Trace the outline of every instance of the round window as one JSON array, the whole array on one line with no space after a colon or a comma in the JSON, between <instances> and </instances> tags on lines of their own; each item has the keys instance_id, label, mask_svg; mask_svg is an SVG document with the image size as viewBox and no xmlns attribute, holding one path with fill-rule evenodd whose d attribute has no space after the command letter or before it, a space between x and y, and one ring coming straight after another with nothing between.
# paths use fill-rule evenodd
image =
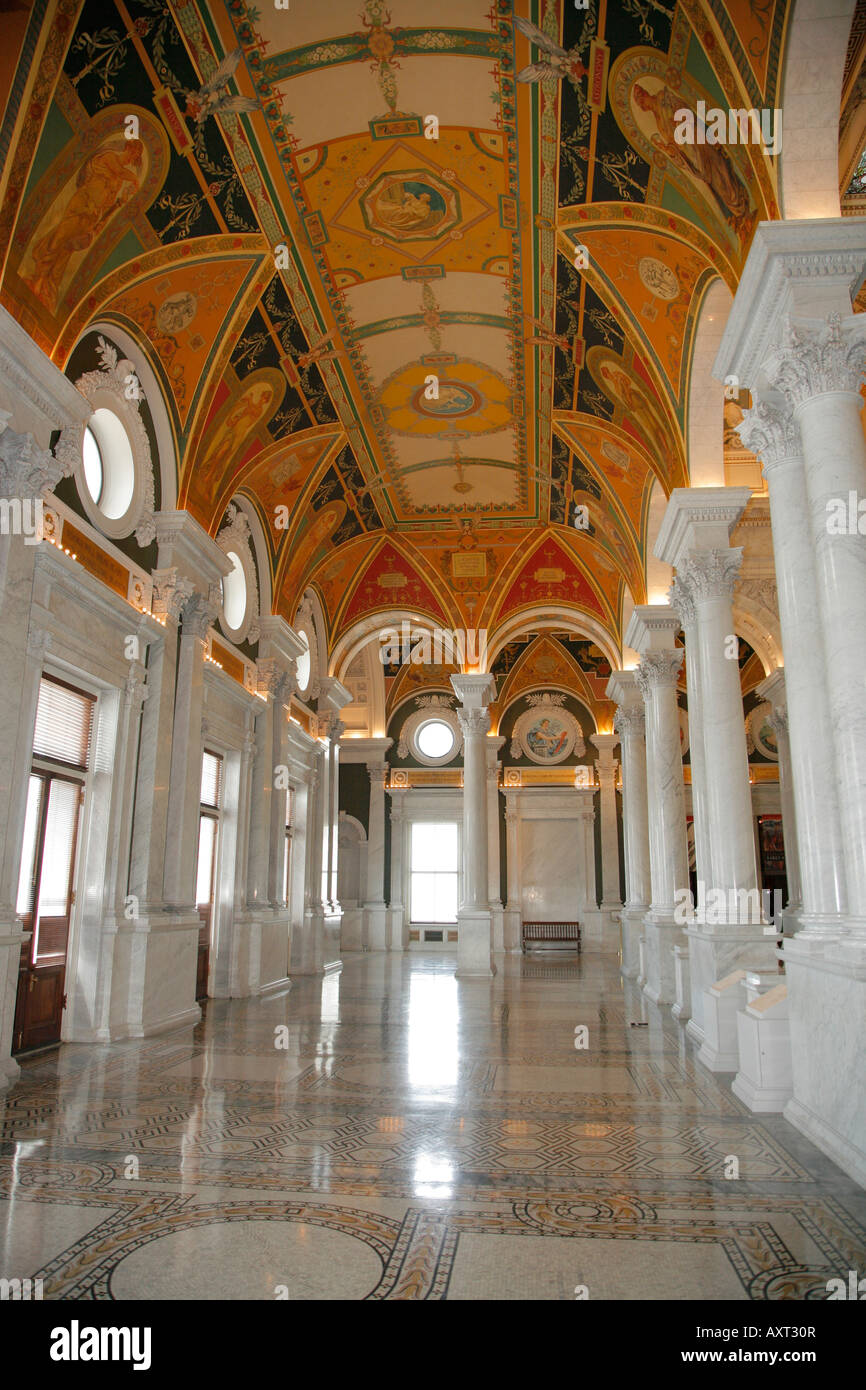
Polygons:
<instances>
[{"instance_id":1,"label":"round window","mask_svg":"<svg viewBox=\"0 0 866 1390\"><path fill-rule=\"evenodd\" d=\"M228 550L227 555L233 566L231 573L222 579L223 615L226 626L236 632L243 624L247 603L247 583L243 566L238 554Z\"/></svg>"},{"instance_id":2,"label":"round window","mask_svg":"<svg viewBox=\"0 0 866 1390\"><path fill-rule=\"evenodd\" d=\"M296 660L297 685L300 693L305 693L309 687L311 672L311 660L308 634L303 630L299 628L298 635L306 648Z\"/></svg>"},{"instance_id":3,"label":"round window","mask_svg":"<svg viewBox=\"0 0 866 1390\"><path fill-rule=\"evenodd\" d=\"M135 490L135 467L131 444L123 423L111 409L101 407L94 412L84 433L83 452L84 475L86 487L94 503L108 520L117 520L126 514L132 502Z\"/></svg>"},{"instance_id":4,"label":"round window","mask_svg":"<svg viewBox=\"0 0 866 1390\"><path fill-rule=\"evenodd\" d=\"M85 483L91 498L95 504L99 505L103 490L104 474L101 452L95 436L90 428L86 427L84 432L83 445L83 459Z\"/></svg>"},{"instance_id":5,"label":"round window","mask_svg":"<svg viewBox=\"0 0 866 1390\"><path fill-rule=\"evenodd\" d=\"M417 732L415 740L419 751L426 757L433 759L445 758L453 750L455 743L455 736L451 727L442 720L432 720L422 725Z\"/></svg>"}]
</instances>

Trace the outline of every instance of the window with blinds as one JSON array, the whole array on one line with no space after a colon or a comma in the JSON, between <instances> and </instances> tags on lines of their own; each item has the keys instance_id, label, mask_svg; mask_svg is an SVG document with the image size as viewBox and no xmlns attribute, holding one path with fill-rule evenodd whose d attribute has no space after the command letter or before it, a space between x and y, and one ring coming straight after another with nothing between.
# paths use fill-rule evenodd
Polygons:
<instances>
[{"instance_id":1,"label":"window with blinds","mask_svg":"<svg viewBox=\"0 0 866 1390\"><path fill-rule=\"evenodd\" d=\"M34 757L47 759L83 771L87 769L92 738L95 697L77 690L51 677L45 676L40 681L33 749Z\"/></svg>"},{"instance_id":2,"label":"window with blinds","mask_svg":"<svg viewBox=\"0 0 866 1390\"><path fill-rule=\"evenodd\" d=\"M200 801L201 805L218 809L220 805L222 761L221 756L205 750L203 756Z\"/></svg>"}]
</instances>

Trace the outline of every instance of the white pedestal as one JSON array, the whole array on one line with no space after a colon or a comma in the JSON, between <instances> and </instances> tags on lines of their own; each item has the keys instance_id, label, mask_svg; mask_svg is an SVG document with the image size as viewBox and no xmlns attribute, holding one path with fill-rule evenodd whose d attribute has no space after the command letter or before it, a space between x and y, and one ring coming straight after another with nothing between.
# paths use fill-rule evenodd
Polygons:
<instances>
[{"instance_id":1,"label":"white pedestal","mask_svg":"<svg viewBox=\"0 0 866 1390\"><path fill-rule=\"evenodd\" d=\"M492 933L492 916L489 910L466 908L460 908L457 915L458 927L458 965L455 973L458 978L476 977L481 978L491 978L496 972L491 957Z\"/></svg>"},{"instance_id":2,"label":"white pedestal","mask_svg":"<svg viewBox=\"0 0 866 1390\"><path fill-rule=\"evenodd\" d=\"M689 1020L691 1013L691 999L689 959L689 949L688 944L675 944L673 948L676 998L672 1008L672 1015L683 1024Z\"/></svg>"},{"instance_id":3,"label":"white pedestal","mask_svg":"<svg viewBox=\"0 0 866 1390\"><path fill-rule=\"evenodd\" d=\"M636 908L627 906L622 909L620 925L622 958L621 973L625 978L634 979L641 974L640 963L639 943L643 928L643 922L647 909L646 904Z\"/></svg>"},{"instance_id":4,"label":"white pedestal","mask_svg":"<svg viewBox=\"0 0 866 1390\"><path fill-rule=\"evenodd\" d=\"M676 985L674 967L673 947L683 942L683 933L680 925L669 919L654 919L652 914L647 914L644 927L644 962L646 969L646 980L642 990L654 1004L673 1004L676 998Z\"/></svg>"},{"instance_id":5,"label":"white pedestal","mask_svg":"<svg viewBox=\"0 0 866 1390\"><path fill-rule=\"evenodd\" d=\"M737 1015L739 1069L732 1085L733 1092L755 1113L781 1113L793 1094L791 1047L787 987L783 980L764 993L755 993L750 983L754 977L747 977L744 982L748 1003Z\"/></svg>"},{"instance_id":6,"label":"white pedestal","mask_svg":"<svg viewBox=\"0 0 866 1390\"><path fill-rule=\"evenodd\" d=\"M743 999L742 988L749 972L741 968L713 983L704 996L704 1041L698 1053L698 1060L714 1072L736 1072L739 1066L738 1013ZM763 973L751 972L751 977L769 986L778 981L778 971Z\"/></svg>"}]
</instances>

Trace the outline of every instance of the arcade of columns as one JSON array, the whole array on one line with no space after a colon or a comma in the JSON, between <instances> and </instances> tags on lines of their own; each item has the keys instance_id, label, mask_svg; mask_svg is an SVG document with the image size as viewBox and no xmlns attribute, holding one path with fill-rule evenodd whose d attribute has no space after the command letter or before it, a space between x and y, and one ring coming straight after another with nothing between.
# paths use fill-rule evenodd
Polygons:
<instances>
[{"instance_id":1,"label":"arcade of columns","mask_svg":"<svg viewBox=\"0 0 866 1390\"><path fill-rule=\"evenodd\" d=\"M777 957L784 961L784 1005L793 1093L784 1115L861 1182L866 1182L866 1117L862 1092L849 1083L859 1067L866 1019L866 537L827 531L828 504L866 497L866 452L860 388L866 366L866 316L852 314L852 301L866 270L861 225L851 219L762 224L757 232L716 361L715 377L735 381L753 397L738 433L761 461L768 487L784 664L758 687L771 706L778 739L789 897L781 952L775 927L742 907L757 902L758 878L738 662L732 656L733 592L743 556L729 539L750 498L749 488L701 487L672 492L654 551L676 571L667 604L636 607L624 639L641 657L635 670L614 671L609 683L622 759L626 900L621 913L623 975L636 978L650 1001L670 1008L700 1047L699 1059L714 1070L737 1071L736 1003L744 974L756 989L779 979ZM492 677L455 677L466 744L465 802L467 897L460 914L460 974L492 974L484 803L484 742ZM683 923L682 896L689 885L684 786L676 690L683 659L686 666L698 902ZM603 900L617 847L604 830L605 797L602 783ZM598 738L600 778L617 738Z\"/></svg>"}]
</instances>

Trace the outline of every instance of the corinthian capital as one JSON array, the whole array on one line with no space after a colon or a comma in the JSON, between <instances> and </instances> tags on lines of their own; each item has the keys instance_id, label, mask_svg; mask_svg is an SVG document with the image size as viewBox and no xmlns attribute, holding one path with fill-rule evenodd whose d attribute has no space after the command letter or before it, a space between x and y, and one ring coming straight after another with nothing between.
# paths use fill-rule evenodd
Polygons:
<instances>
[{"instance_id":1,"label":"corinthian capital","mask_svg":"<svg viewBox=\"0 0 866 1390\"><path fill-rule=\"evenodd\" d=\"M744 446L759 457L762 461L764 474L792 459L799 459L803 455L799 428L786 402L782 399L778 405L761 400L751 409L745 412L742 423L735 428Z\"/></svg>"},{"instance_id":2,"label":"corinthian capital","mask_svg":"<svg viewBox=\"0 0 866 1390\"><path fill-rule=\"evenodd\" d=\"M866 367L866 325L858 314L843 321L835 314L822 322L793 322L789 325L788 339L771 364L770 373L774 385L784 393L790 407L794 409L816 396L830 392L848 392L858 395Z\"/></svg>"},{"instance_id":3,"label":"corinthian capital","mask_svg":"<svg viewBox=\"0 0 866 1390\"><path fill-rule=\"evenodd\" d=\"M29 434L18 434L7 426L0 434L0 497L38 498L52 489L64 474L64 469L51 452L40 448Z\"/></svg>"},{"instance_id":4,"label":"corinthian capital","mask_svg":"<svg viewBox=\"0 0 866 1390\"><path fill-rule=\"evenodd\" d=\"M194 589L183 603L181 610L184 634L203 640L207 637L208 630L214 622L220 610L219 586L213 586L206 597Z\"/></svg>"},{"instance_id":5,"label":"corinthian capital","mask_svg":"<svg viewBox=\"0 0 866 1390\"><path fill-rule=\"evenodd\" d=\"M678 573L674 578L668 592L668 597L671 608L676 612L679 617L682 628L686 630L696 620L696 611L692 594L690 590Z\"/></svg>"},{"instance_id":6,"label":"corinthian capital","mask_svg":"<svg viewBox=\"0 0 866 1390\"><path fill-rule=\"evenodd\" d=\"M635 674L640 689L645 698L649 697L653 689L660 687L676 687L684 653L682 649L645 653Z\"/></svg>"},{"instance_id":7,"label":"corinthian capital","mask_svg":"<svg viewBox=\"0 0 866 1390\"><path fill-rule=\"evenodd\" d=\"M470 735L486 735L490 728L491 722L489 710L485 708L473 709L458 708L456 712L465 739Z\"/></svg>"},{"instance_id":8,"label":"corinthian capital","mask_svg":"<svg viewBox=\"0 0 866 1390\"><path fill-rule=\"evenodd\" d=\"M621 739L631 736L645 737L645 712L642 707L636 706L629 708L619 705L614 720L614 729L619 734Z\"/></svg>"},{"instance_id":9,"label":"corinthian capital","mask_svg":"<svg viewBox=\"0 0 866 1390\"><path fill-rule=\"evenodd\" d=\"M153 588L152 613L160 620L168 619L177 623L184 605L194 594L194 585L190 579L179 576L176 566L166 569L156 570L152 572Z\"/></svg>"},{"instance_id":10,"label":"corinthian capital","mask_svg":"<svg viewBox=\"0 0 866 1390\"><path fill-rule=\"evenodd\" d=\"M683 558L677 566L677 580L679 591L688 597L693 605L702 601L721 597L732 600L734 587L742 564L743 547L716 549L697 552Z\"/></svg>"},{"instance_id":11,"label":"corinthian capital","mask_svg":"<svg viewBox=\"0 0 866 1390\"><path fill-rule=\"evenodd\" d=\"M260 658L256 664L257 689L260 694L267 694L278 704L288 705L296 687L294 672L283 662L274 658Z\"/></svg>"}]
</instances>

